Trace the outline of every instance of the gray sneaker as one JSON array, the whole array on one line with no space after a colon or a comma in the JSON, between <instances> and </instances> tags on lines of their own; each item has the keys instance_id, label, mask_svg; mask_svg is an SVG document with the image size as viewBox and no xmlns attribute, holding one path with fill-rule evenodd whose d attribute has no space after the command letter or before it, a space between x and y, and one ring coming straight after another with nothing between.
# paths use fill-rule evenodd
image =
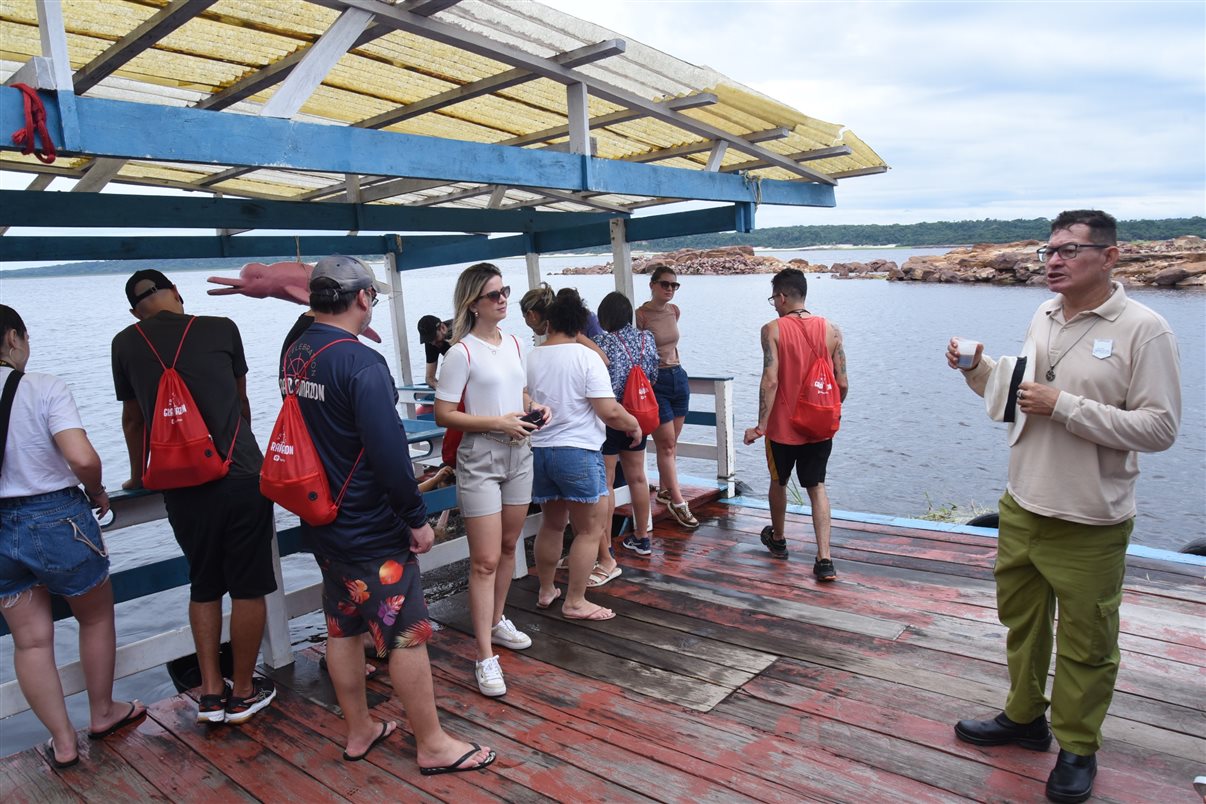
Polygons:
<instances>
[{"instance_id":1,"label":"gray sneaker","mask_svg":"<svg viewBox=\"0 0 1206 804\"><path fill-rule=\"evenodd\" d=\"M485 696L494 697L505 695L507 690L499 662L497 656L492 656L487 659L476 662L475 673L480 692Z\"/></svg>"},{"instance_id":2,"label":"gray sneaker","mask_svg":"<svg viewBox=\"0 0 1206 804\"><path fill-rule=\"evenodd\" d=\"M509 619L504 616L491 630L491 642L515 650L522 650L531 646L532 640L526 633L519 631Z\"/></svg>"}]
</instances>

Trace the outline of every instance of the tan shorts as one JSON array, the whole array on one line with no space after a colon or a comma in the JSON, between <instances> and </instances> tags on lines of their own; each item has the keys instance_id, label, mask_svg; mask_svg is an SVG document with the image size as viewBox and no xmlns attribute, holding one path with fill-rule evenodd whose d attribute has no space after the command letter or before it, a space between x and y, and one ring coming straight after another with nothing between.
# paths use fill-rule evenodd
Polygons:
<instances>
[{"instance_id":1,"label":"tan shorts","mask_svg":"<svg viewBox=\"0 0 1206 804\"><path fill-rule=\"evenodd\" d=\"M457 498L462 517L477 517L500 513L503 505L528 505L531 500L533 476L531 444L526 440L514 445L502 443L502 437L496 434L466 433L457 452Z\"/></svg>"}]
</instances>

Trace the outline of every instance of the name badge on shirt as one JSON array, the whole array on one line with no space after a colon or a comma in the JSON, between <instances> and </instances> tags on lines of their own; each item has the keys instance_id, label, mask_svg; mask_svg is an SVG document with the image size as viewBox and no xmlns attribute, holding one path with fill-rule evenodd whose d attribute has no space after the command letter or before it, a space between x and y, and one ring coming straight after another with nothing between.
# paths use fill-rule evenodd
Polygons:
<instances>
[{"instance_id":1,"label":"name badge on shirt","mask_svg":"<svg viewBox=\"0 0 1206 804\"><path fill-rule=\"evenodd\" d=\"M1112 353L1113 342L1112 339L1096 339L1093 345L1092 354L1095 358L1102 359L1108 358Z\"/></svg>"}]
</instances>

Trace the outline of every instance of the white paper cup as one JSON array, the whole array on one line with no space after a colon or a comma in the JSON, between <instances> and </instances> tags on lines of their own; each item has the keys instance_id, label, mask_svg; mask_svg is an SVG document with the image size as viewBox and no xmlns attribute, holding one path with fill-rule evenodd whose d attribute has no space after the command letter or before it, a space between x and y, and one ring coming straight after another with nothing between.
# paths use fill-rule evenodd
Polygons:
<instances>
[{"instance_id":1,"label":"white paper cup","mask_svg":"<svg viewBox=\"0 0 1206 804\"><path fill-rule=\"evenodd\" d=\"M977 341L962 337L955 338L958 357L957 364L960 369L968 369L972 367L977 349L981 344Z\"/></svg>"}]
</instances>

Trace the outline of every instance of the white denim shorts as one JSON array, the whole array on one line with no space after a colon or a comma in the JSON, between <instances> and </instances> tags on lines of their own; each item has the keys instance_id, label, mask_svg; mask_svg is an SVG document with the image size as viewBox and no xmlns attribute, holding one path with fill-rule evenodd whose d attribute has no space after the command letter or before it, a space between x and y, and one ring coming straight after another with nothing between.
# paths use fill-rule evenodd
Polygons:
<instances>
[{"instance_id":1,"label":"white denim shorts","mask_svg":"<svg viewBox=\"0 0 1206 804\"><path fill-rule=\"evenodd\" d=\"M528 440L512 443L504 443L504 437L494 433L466 433L457 451L457 498L462 517L477 517L500 513L503 505L528 505L531 501L533 477L532 451Z\"/></svg>"}]
</instances>

